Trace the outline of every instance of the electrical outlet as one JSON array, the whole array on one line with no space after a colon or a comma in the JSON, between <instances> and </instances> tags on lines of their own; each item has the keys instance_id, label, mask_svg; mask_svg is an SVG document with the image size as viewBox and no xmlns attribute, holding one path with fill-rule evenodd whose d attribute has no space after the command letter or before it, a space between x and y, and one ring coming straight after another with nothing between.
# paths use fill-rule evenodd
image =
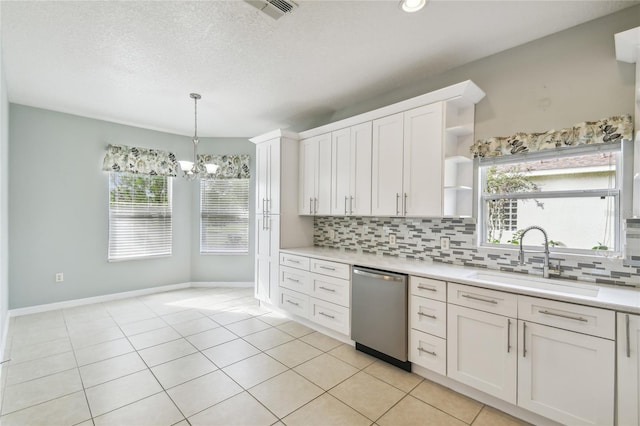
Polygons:
<instances>
[{"instance_id":1,"label":"electrical outlet","mask_svg":"<svg viewBox=\"0 0 640 426\"><path fill-rule=\"evenodd\" d=\"M64 281L64 277L63 273L56 273L55 276L55 282L58 283L62 282Z\"/></svg>"},{"instance_id":2,"label":"electrical outlet","mask_svg":"<svg viewBox=\"0 0 640 426\"><path fill-rule=\"evenodd\" d=\"M396 235L394 234L389 234L389 244L391 245L395 245L396 243Z\"/></svg>"},{"instance_id":3,"label":"electrical outlet","mask_svg":"<svg viewBox=\"0 0 640 426\"><path fill-rule=\"evenodd\" d=\"M440 241L441 250L449 250L450 248L450 238L448 237L442 237L441 236Z\"/></svg>"},{"instance_id":4,"label":"electrical outlet","mask_svg":"<svg viewBox=\"0 0 640 426\"><path fill-rule=\"evenodd\" d=\"M331 229L329 231L329 238L330 240L334 240L335 238L335 230Z\"/></svg>"}]
</instances>

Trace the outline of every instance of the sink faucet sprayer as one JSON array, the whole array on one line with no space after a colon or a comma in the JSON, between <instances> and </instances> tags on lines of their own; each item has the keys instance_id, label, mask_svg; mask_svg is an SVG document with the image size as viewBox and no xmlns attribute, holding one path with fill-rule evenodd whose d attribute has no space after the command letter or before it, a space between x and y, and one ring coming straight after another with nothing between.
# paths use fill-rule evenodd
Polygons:
<instances>
[{"instance_id":1,"label":"sink faucet sprayer","mask_svg":"<svg viewBox=\"0 0 640 426\"><path fill-rule=\"evenodd\" d=\"M535 226L530 226L523 230L520 236L519 247L519 264L524 266L525 259L523 247L523 239L526 233L531 230L535 229L541 231L544 237L544 262L542 270L544 279L549 277L550 261L550 257L548 237L546 232L543 228L533 225Z\"/></svg>"}]
</instances>

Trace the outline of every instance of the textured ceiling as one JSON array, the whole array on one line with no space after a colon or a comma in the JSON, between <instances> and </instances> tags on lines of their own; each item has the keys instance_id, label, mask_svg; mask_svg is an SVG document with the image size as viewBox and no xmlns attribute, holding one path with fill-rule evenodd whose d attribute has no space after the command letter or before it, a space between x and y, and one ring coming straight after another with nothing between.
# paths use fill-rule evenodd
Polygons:
<instances>
[{"instance_id":1,"label":"textured ceiling","mask_svg":"<svg viewBox=\"0 0 640 426\"><path fill-rule=\"evenodd\" d=\"M199 104L199 135L204 136L253 136L278 128L304 129L305 124L341 109L446 70L640 3L633 1L433 1L419 13L403 14L396 1L322 1L300 0L293 13L275 21L243 1L47 1L2 1L0 5L3 55L9 98L11 102L185 135L193 134L193 105L188 93L199 92L203 97Z\"/></svg>"}]
</instances>

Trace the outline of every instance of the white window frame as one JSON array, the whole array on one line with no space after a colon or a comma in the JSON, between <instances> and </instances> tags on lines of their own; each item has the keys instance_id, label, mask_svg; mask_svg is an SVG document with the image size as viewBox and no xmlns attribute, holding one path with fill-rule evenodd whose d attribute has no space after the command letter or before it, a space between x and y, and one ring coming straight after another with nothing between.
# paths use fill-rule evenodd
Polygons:
<instances>
[{"instance_id":1,"label":"white window frame","mask_svg":"<svg viewBox=\"0 0 640 426\"><path fill-rule=\"evenodd\" d=\"M617 255L622 252L624 244L623 219L630 216L631 208L631 193L633 174L633 142L628 139L618 143L585 145L494 157L486 158L475 158L474 163L474 196L476 200L474 204L474 215L477 219L478 235L478 246L482 248L513 249L513 244L500 244L488 243L487 220L485 216L486 208L486 201L494 199L540 199L586 197L614 197L614 221L615 245L612 250L607 252L612 255ZM527 161L592 154L599 152L616 152L616 167L615 188L607 189L589 189L514 193L508 194L487 194L483 193L486 177L486 168L496 165L520 164ZM595 251L587 249L556 247L549 247L552 252L585 255L593 255ZM539 250L539 247L528 247L528 249Z\"/></svg>"},{"instance_id":2,"label":"white window frame","mask_svg":"<svg viewBox=\"0 0 640 426\"><path fill-rule=\"evenodd\" d=\"M172 256L172 178L165 176L157 176L111 171L109 175L108 196L109 212L108 261L113 262ZM162 208L142 202L137 204L136 208L126 208L126 200L119 201L124 205L116 206L111 200L111 193L114 188L116 177L126 175L134 178L151 179L165 179L167 191L167 204ZM141 230L139 224L130 230L126 229L126 220L139 219L147 219L147 227ZM125 238L139 238L127 251ZM153 238L144 238L142 231L149 231L146 235ZM118 223L118 218L122 219L124 223ZM124 241L117 241L120 237Z\"/></svg>"},{"instance_id":3,"label":"white window frame","mask_svg":"<svg viewBox=\"0 0 640 426\"><path fill-rule=\"evenodd\" d=\"M249 253L249 232L250 222L249 218L250 194L250 179L222 179L204 180L200 180L200 254L207 255L245 255ZM214 239L209 240L205 231L206 226L213 226L212 219L225 216L243 220L246 224L246 229L242 230L243 236L241 241L245 244L236 248L222 244ZM230 204L228 199L221 205L205 202L205 197L207 189L207 185L215 185L223 183L230 184L236 183L246 185L246 188L241 188L244 196L246 190L246 199L236 200L237 204ZM238 233L233 233L226 236L228 238L232 237ZM227 210L222 214L221 209Z\"/></svg>"}]
</instances>

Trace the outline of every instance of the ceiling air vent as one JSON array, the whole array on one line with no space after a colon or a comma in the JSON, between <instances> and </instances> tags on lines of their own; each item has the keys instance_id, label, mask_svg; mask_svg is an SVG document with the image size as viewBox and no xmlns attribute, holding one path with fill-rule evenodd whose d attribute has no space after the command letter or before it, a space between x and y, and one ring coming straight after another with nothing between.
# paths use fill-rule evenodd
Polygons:
<instances>
[{"instance_id":1,"label":"ceiling air vent","mask_svg":"<svg viewBox=\"0 0 640 426\"><path fill-rule=\"evenodd\" d=\"M260 10L267 15L276 20L280 18L286 14L291 12L297 5L293 1L279 0L244 0L248 3Z\"/></svg>"}]
</instances>

